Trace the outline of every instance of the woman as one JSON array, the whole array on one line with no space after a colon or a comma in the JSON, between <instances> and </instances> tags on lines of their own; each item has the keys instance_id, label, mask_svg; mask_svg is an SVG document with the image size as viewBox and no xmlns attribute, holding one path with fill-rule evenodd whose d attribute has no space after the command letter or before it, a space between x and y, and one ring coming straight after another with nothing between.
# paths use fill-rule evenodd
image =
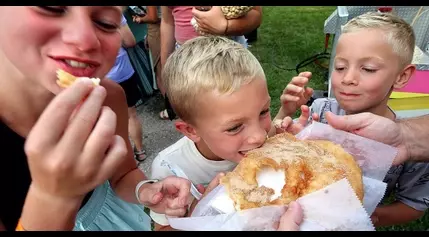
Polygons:
<instances>
[{"instance_id":1,"label":"woman","mask_svg":"<svg viewBox=\"0 0 429 237\"><path fill-rule=\"evenodd\" d=\"M71 230L74 226L74 221L79 209L92 199L92 191L97 187L105 187L106 182L121 199L129 203L143 204L154 210L163 212L172 216L185 212L185 204L188 197L190 184L187 180L173 177L157 182L148 182L144 174L137 168L128 136L128 119L125 95L120 86L110 80L101 80L101 86L94 87L88 80L82 80L63 90L56 83L56 70L60 68L77 76L103 78L113 65L120 46L121 37L118 31L121 22L122 6L31 6L9 7L0 8L0 111L0 125L1 149L4 155L0 167L0 174L3 181L2 194L0 200L0 218L6 230L13 230L19 221L18 229L39 230Z\"/></svg>"},{"instance_id":2,"label":"woman","mask_svg":"<svg viewBox=\"0 0 429 237\"><path fill-rule=\"evenodd\" d=\"M201 31L213 35L224 35L232 37L233 39L247 47L246 40L243 35L257 28L261 24L262 18L262 9L260 6L256 6L244 16L240 18L228 20L225 18L219 6L213 6L209 11L201 11L191 6L162 6L161 29L161 50L160 55L161 67L164 65L168 57L175 49L188 40L198 36L198 34L193 27L190 20L194 17ZM166 110L162 110L159 115L161 119L170 119Z\"/></svg>"},{"instance_id":3,"label":"woman","mask_svg":"<svg viewBox=\"0 0 429 237\"><path fill-rule=\"evenodd\" d=\"M147 28L148 30L147 35L145 39L145 45L150 51L152 58L152 65L155 72L156 79L157 83L157 86L163 96L165 92L161 79L161 75L160 54L160 27L161 11L160 6L140 6L145 12L145 14L141 16L139 15L133 15L133 21L140 24L147 24Z\"/></svg>"}]
</instances>

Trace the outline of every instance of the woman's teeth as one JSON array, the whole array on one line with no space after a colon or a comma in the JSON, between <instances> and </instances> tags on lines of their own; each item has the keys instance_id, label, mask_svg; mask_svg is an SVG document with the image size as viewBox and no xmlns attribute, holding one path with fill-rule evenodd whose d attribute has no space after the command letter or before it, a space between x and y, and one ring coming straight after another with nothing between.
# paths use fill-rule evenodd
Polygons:
<instances>
[{"instance_id":1,"label":"woman's teeth","mask_svg":"<svg viewBox=\"0 0 429 237\"><path fill-rule=\"evenodd\" d=\"M79 68L85 68L90 66L90 65L85 63L72 60L64 60L66 63L72 67Z\"/></svg>"}]
</instances>

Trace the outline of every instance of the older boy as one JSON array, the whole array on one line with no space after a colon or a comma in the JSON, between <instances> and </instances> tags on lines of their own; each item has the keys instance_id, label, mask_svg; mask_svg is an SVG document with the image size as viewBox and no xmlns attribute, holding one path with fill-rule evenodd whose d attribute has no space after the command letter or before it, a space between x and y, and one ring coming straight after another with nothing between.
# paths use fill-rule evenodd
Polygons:
<instances>
[{"instance_id":1,"label":"older boy","mask_svg":"<svg viewBox=\"0 0 429 237\"><path fill-rule=\"evenodd\" d=\"M294 123L290 117L284 119L281 127L290 132L297 133L306 125L311 112L313 118L327 124L325 113L330 112L338 115L353 114L364 112L370 112L394 120L398 118L387 104L390 95L393 90L405 86L415 70L415 66L411 64L415 45L415 37L412 27L402 19L392 14L384 13L367 13L353 19L345 25L337 45L332 80L333 91L336 99L318 99L313 102L310 109L304 105L307 100L301 95L308 80L301 75L292 79L291 83L287 86L295 91L302 91L297 93L288 91L283 95L286 110L282 111L283 115L290 116L301 106L302 116ZM384 181L388 184L386 196L394 193L395 201L387 205L380 205L371 216L375 226L388 226L398 224L404 224L422 217L428 206L426 201L429 197L429 163L407 162L400 165L392 167L386 176Z\"/></svg>"}]
</instances>

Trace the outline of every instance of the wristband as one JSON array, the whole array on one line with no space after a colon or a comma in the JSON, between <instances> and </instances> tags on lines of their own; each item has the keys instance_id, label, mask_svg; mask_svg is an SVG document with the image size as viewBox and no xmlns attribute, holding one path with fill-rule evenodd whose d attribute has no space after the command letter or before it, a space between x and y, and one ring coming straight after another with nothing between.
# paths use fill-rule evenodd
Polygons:
<instances>
[{"instance_id":1,"label":"wristband","mask_svg":"<svg viewBox=\"0 0 429 237\"><path fill-rule=\"evenodd\" d=\"M21 221L21 217L18 221L18 223L15 230L18 231L26 231L23 227Z\"/></svg>"},{"instance_id":2,"label":"wristband","mask_svg":"<svg viewBox=\"0 0 429 237\"><path fill-rule=\"evenodd\" d=\"M160 181L156 179L147 179L149 180L144 180L139 182L136 186L135 190L135 194L136 198L141 205L142 203L140 201L139 194L139 190L144 184L149 183L154 183Z\"/></svg>"}]
</instances>

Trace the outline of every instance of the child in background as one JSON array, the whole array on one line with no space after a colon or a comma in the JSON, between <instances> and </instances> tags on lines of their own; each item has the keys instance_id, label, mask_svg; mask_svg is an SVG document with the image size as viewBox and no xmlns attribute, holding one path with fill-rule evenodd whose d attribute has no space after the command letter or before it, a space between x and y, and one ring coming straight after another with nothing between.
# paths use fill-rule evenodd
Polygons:
<instances>
[{"instance_id":1,"label":"child in background","mask_svg":"<svg viewBox=\"0 0 429 237\"><path fill-rule=\"evenodd\" d=\"M278 119L284 119L279 127L294 134L299 132L308 124L310 113L313 120L327 123L324 114L328 111L338 115L353 114L364 112L370 112L394 120L399 119L387 104L392 90L404 87L414 72L416 67L411 64L415 45L415 37L412 27L402 19L392 14L386 13L368 13L357 17L348 22L343 29L337 45L332 80L332 87L336 99L328 98L316 99L309 109L306 105L311 89L305 87L312 74L307 72L293 78L282 96L284 106ZM429 197L429 163L407 162L400 165L391 167L384 180L388 185L385 197L394 192L395 201L387 205L380 205L371 216L375 227L403 224L416 220L423 216L428 207L427 201ZM292 116L300 106L302 113L299 119L294 121L288 116Z\"/></svg>"}]
</instances>

